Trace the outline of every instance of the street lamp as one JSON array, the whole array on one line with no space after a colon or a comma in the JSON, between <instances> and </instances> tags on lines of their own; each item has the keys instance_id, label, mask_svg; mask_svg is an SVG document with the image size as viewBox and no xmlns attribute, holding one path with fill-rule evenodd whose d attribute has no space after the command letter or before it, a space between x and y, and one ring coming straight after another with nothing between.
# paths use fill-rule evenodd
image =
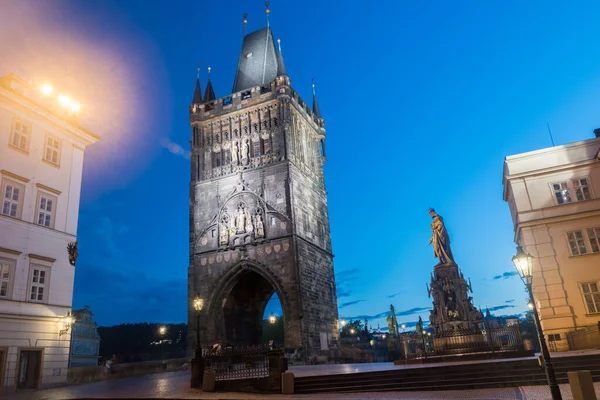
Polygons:
<instances>
[{"instance_id":1,"label":"street lamp","mask_svg":"<svg viewBox=\"0 0 600 400\"><path fill-rule=\"evenodd\" d=\"M204 370L204 363L201 346L200 337L200 314L203 308L204 304L204 299L197 293L193 301L193 307L195 311L196 315L196 345L195 356L192 362L192 368L191 387L200 387L202 383Z\"/></svg>"},{"instance_id":2,"label":"street lamp","mask_svg":"<svg viewBox=\"0 0 600 400\"><path fill-rule=\"evenodd\" d=\"M164 360L163 343L164 340L163 337L166 332L166 328L165 326L161 326L160 328L159 326L159 333L161 336L160 344L161 348L161 360Z\"/></svg>"},{"instance_id":3,"label":"street lamp","mask_svg":"<svg viewBox=\"0 0 600 400\"><path fill-rule=\"evenodd\" d=\"M343 328L346 324L345 318L344 320L343 318L340 322L341 328Z\"/></svg>"},{"instance_id":4,"label":"street lamp","mask_svg":"<svg viewBox=\"0 0 600 400\"><path fill-rule=\"evenodd\" d=\"M404 324L401 325L403 332L404 334L405 331L406 325Z\"/></svg>"},{"instance_id":5,"label":"street lamp","mask_svg":"<svg viewBox=\"0 0 600 400\"><path fill-rule=\"evenodd\" d=\"M63 323L64 329L60 330L59 335L60 336L69 332L69 330L75 321L70 311L69 311L65 317L64 316Z\"/></svg>"},{"instance_id":6,"label":"street lamp","mask_svg":"<svg viewBox=\"0 0 600 400\"><path fill-rule=\"evenodd\" d=\"M277 317L272 313L271 313L268 319L270 324L275 324L277 320Z\"/></svg>"},{"instance_id":7,"label":"street lamp","mask_svg":"<svg viewBox=\"0 0 600 400\"><path fill-rule=\"evenodd\" d=\"M525 284L529 293L530 301L528 304L528 308L533 311L536 328L544 362L547 381L550 388L553 400L561 400L562 398L559 386L558 386L550 356L542 329L537 309L535 306L532 288L533 276L533 256L523 251L522 247L518 244L517 249L517 253L512 259L513 262L521 278Z\"/></svg>"},{"instance_id":8,"label":"street lamp","mask_svg":"<svg viewBox=\"0 0 600 400\"><path fill-rule=\"evenodd\" d=\"M350 334L354 335L355 331L355 329L350 329Z\"/></svg>"}]
</instances>

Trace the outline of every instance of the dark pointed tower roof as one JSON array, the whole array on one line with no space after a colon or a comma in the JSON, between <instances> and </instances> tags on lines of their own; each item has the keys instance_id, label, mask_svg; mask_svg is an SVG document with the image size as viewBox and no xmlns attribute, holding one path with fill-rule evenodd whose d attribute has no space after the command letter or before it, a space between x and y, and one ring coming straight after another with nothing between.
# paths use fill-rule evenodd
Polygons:
<instances>
[{"instance_id":1,"label":"dark pointed tower roof","mask_svg":"<svg viewBox=\"0 0 600 400\"><path fill-rule=\"evenodd\" d=\"M269 26L246 35L243 40L242 48L239 59L232 92L234 93L257 86L261 86L271 82L282 72L286 72L281 55L277 53L272 32Z\"/></svg>"},{"instance_id":2,"label":"dark pointed tower roof","mask_svg":"<svg viewBox=\"0 0 600 400\"><path fill-rule=\"evenodd\" d=\"M285 66L283 59L281 48L281 42L279 38L277 41L278 44L277 59L278 70L277 68L277 76L282 76L287 74Z\"/></svg>"},{"instance_id":3,"label":"dark pointed tower roof","mask_svg":"<svg viewBox=\"0 0 600 400\"><path fill-rule=\"evenodd\" d=\"M203 102L208 102L216 99L212 83L210 77L210 73L211 69L209 66L208 71L208 79Z\"/></svg>"},{"instance_id":4,"label":"dark pointed tower roof","mask_svg":"<svg viewBox=\"0 0 600 400\"><path fill-rule=\"evenodd\" d=\"M315 87L314 83L312 84L313 96L313 113L317 118L322 119L316 96Z\"/></svg>"},{"instance_id":5,"label":"dark pointed tower roof","mask_svg":"<svg viewBox=\"0 0 600 400\"><path fill-rule=\"evenodd\" d=\"M193 99L192 104L198 104L202 103L202 98L200 80L198 75L196 82L196 84Z\"/></svg>"}]
</instances>

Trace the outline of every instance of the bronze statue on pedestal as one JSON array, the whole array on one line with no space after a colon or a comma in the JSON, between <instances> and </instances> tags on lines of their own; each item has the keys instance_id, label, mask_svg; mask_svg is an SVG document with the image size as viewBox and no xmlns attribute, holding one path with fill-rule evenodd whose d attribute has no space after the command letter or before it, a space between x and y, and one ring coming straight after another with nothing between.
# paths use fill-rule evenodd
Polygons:
<instances>
[{"instance_id":1,"label":"bronze statue on pedestal","mask_svg":"<svg viewBox=\"0 0 600 400\"><path fill-rule=\"evenodd\" d=\"M428 211L433 219L431 226L432 233L432 237L429 242L434 248L434 256L440 260L439 264L455 264L450 245L450 241L448 233L444 224L443 218L437 214L432 207Z\"/></svg>"}]
</instances>

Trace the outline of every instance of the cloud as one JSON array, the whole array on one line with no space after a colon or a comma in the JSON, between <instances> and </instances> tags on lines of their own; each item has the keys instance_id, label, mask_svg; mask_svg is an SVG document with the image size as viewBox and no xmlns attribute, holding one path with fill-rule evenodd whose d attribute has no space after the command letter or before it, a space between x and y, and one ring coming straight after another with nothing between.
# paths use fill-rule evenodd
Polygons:
<instances>
[{"instance_id":1,"label":"cloud","mask_svg":"<svg viewBox=\"0 0 600 400\"><path fill-rule=\"evenodd\" d=\"M364 300L354 300L356 301L352 301L344 303L338 306L339 309L352 305L360 303L366 301Z\"/></svg>"},{"instance_id":2,"label":"cloud","mask_svg":"<svg viewBox=\"0 0 600 400\"><path fill-rule=\"evenodd\" d=\"M501 275L494 276L493 279L494 280L507 279L513 276L518 275L518 272L516 271L508 271L510 272L505 272Z\"/></svg>"},{"instance_id":3,"label":"cloud","mask_svg":"<svg viewBox=\"0 0 600 400\"><path fill-rule=\"evenodd\" d=\"M426 311L430 309L430 307L417 307L406 310L400 311L396 311L396 316L398 317L403 316L407 316L417 314L421 312ZM390 315L390 311L385 311L380 313L372 315L360 315L347 318L349 319L369 319L369 320L387 317Z\"/></svg>"},{"instance_id":4,"label":"cloud","mask_svg":"<svg viewBox=\"0 0 600 400\"><path fill-rule=\"evenodd\" d=\"M516 299L509 299L511 300L506 300L505 303L511 303L515 302Z\"/></svg>"},{"instance_id":5,"label":"cloud","mask_svg":"<svg viewBox=\"0 0 600 400\"><path fill-rule=\"evenodd\" d=\"M486 308L491 312L492 311L496 311L510 308L514 308L517 306L513 305L501 305L497 306L491 307Z\"/></svg>"},{"instance_id":6,"label":"cloud","mask_svg":"<svg viewBox=\"0 0 600 400\"><path fill-rule=\"evenodd\" d=\"M126 225L114 221L107 216L101 216L98 221L94 232L102 239L98 242L103 244L103 250L105 254L110 257L114 257L120 255L120 250L117 244L118 236L130 230L130 228Z\"/></svg>"},{"instance_id":7,"label":"cloud","mask_svg":"<svg viewBox=\"0 0 600 400\"><path fill-rule=\"evenodd\" d=\"M360 269L356 268L352 268L350 269L341 271L336 274L336 290L337 298L340 299L346 297L350 297L353 291L349 286L352 281L359 279L357 275Z\"/></svg>"},{"instance_id":8,"label":"cloud","mask_svg":"<svg viewBox=\"0 0 600 400\"><path fill-rule=\"evenodd\" d=\"M160 142L161 146L169 151L170 153L181 156L186 159L190 159L190 152L186 150L180 145L171 141L171 140L167 138L163 138Z\"/></svg>"},{"instance_id":9,"label":"cloud","mask_svg":"<svg viewBox=\"0 0 600 400\"><path fill-rule=\"evenodd\" d=\"M393 298L402 293L400 292L399 292L386 296L389 298Z\"/></svg>"}]
</instances>

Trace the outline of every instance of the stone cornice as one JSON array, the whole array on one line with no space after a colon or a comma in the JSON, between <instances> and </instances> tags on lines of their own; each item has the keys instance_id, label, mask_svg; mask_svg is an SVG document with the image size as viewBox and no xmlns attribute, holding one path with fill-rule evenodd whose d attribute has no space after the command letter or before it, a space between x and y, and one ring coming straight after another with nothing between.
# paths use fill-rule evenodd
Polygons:
<instances>
[{"instance_id":1,"label":"stone cornice","mask_svg":"<svg viewBox=\"0 0 600 400\"><path fill-rule=\"evenodd\" d=\"M28 254L29 258L36 260L43 261L51 263L53 263L57 260L56 259L44 256L33 254Z\"/></svg>"},{"instance_id":2,"label":"stone cornice","mask_svg":"<svg viewBox=\"0 0 600 400\"><path fill-rule=\"evenodd\" d=\"M39 183L38 183L35 185L39 188L55 194L58 195L62 194L61 193L61 191L54 189Z\"/></svg>"},{"instance_id":3,"label":"stone cornice","mask_svg":"<svg viewBox=\"0 0 600 400\"><path fill-rule=\"evenodd\" d=\"M6 170L0 170L0 174L1 174L10 178L21 181L21 182L28 183L30 180L26 178L10 172Z\"/></svg>"}]
</instances>

